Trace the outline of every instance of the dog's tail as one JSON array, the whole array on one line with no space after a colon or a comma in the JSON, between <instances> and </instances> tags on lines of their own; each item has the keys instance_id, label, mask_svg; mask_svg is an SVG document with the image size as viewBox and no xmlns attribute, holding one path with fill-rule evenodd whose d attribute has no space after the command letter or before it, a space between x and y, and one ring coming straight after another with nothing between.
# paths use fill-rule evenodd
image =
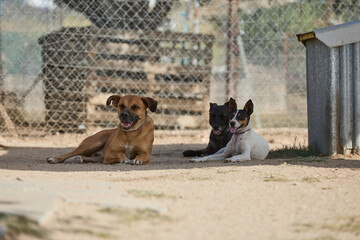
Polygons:
<instances>
[{"instance_id":1,"label":"dog's tail","mask_svg":"<svg viewBox=\"0 0 360 240\"><path fill-rule=\"evenodd\" d=\"M187 150L183 152L183 156L186 157L197 157L201 156L205 154L205 150L207 149L204 149L200 150Z\"/></svg>"}]
</instances>

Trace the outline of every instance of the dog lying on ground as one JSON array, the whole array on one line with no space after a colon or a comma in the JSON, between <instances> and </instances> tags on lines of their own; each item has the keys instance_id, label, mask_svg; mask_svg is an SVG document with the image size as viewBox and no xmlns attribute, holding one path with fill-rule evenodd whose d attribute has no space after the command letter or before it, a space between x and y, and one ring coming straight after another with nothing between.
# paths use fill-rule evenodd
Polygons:
<instances>
[{"instance_id":1,"label":"dog lying on ground","mask_svg":"<svg viewBox=\"0 0 360 240\"><path fill-rule=\"evenodd\" d=\"M149 163L154 139L154 124L152 119L147 113L147 109L155 113L157 106L157 102L151 98L132 95L128 95L123 97L119 95L111 95L106 102L107 106L111 105L117 108L117 113L121 122L116 129L112 129L104 130L84 139L76 149L70 153L53 158L48 158L47 163L60 163L71 157L77 156L75 160L82 162L102 162L105 164L122 163L136 165L146 164Z\"/></svg>"},{"instance_id":2,"label":"dog lying on ground","mask_svg":"<svg viewBox=\"0 0 360 240\"><path fill-rule=\"evenodd\" d=\"M188 150L183 152L183 156L188 157L201 156L213 154L222 148L226 146L226 145L230 140L232 136L229 125L230 119L230 114L238 108L234 99L230 98L230 100L222 105L218 105L215 103L210 103L209 118L209 123L212 128L209 139L209 143L205 149L197 150Z\"/></svg>"},{"instance_id":3,"label":"dog lying on ground","mask_svg":"<svg viewBox=\"0 0 360 240\"><path fill-rule=\"evenodd\" d=\"M238 110L232 114L233 116L230 122L230 132L234 134L231 139L225 147L221 149L217 152L215 154L199 158L195 158L190 160L192 162L201 162L219 160L223 160L226 162L238 162L247 161L253 159L264 160L268 154L269 150L269 146L266 140L262 137L256 134L252 128L250 120L250 116L253 112L253 103L249 99L245 105L243 110Z\"/></svg>"}]
</instances>

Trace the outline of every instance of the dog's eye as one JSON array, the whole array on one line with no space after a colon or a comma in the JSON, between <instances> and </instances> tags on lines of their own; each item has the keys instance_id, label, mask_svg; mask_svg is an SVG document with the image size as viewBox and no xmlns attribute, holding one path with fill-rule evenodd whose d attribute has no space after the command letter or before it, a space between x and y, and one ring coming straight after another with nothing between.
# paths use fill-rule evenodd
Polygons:
<instances>
[{"instance_id":1,"label":"dog's eye","mask_svg":"<svg viewBox=\"0 0 360 240\"><path fill-rule=\"evenodd\" d=\"M122 103L119 107L121 108L119 109L124 109L125 107L124 103L123 105Z\"/></svg>"},{"instance_id":2,"label":"dog's eye","mask_svg":"<svg viewBox=\"0 0 360 240\"><path fill-rule=\"evenodd\" d=\"M136 105L132 105L132 109L134 110L138 110L140 107Z\"/></svg>"}]
</instances>

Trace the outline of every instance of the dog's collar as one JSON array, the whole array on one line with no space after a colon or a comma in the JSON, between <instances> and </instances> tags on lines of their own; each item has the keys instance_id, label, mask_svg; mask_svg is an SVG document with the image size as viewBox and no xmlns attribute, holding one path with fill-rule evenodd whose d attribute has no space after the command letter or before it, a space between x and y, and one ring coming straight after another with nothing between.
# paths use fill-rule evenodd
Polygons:
<instances>
[{"instance_id":1,"label":"dog's collar","mask_svg":"<svg viewBox=\"0 0 360 240\"><path fill-rule=\"evenodd\" d=\"M145 118L141 125L137 128L135 129L130 129L128 130L122 129L123 131L130 132L136 131L143 127L147 119L148 113L146 110L145 114Z\"/></svg>"},{"instance_id":2,"label":"dog's collar","mask_svg":"<svg viewBox=\"0 0 360 240\"><path fill-rule=\"evenodd\" d=\"M235 132L234 135L241 135L249 131L250 130L252 129L250 128L245 131L241 132Z\"/></svg>"}]
</instances>

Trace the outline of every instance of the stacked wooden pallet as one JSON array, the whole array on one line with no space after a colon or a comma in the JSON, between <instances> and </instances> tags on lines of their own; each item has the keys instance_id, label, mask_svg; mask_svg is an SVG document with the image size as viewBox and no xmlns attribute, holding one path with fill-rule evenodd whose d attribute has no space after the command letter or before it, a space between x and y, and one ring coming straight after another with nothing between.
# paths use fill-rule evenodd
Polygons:
<instances>
[{"instance_id":1,"label":"stacked wooden pallet","mask_svg":"<svg viewBox=\"0 0 360 240\"><path fill-rule=\"evenodd\" d=\"M114 112L115 108L105 106L106 98L112 94L135 94L152 97L159 102L158 109L154 117L157 129L182 129L202 127L208 116L209 88L211 74L212 46L213 39L212 35L148 31L127 31L115 29L100 29L92 27L86 28L69 28L54 32L40 39L43 51L43 73L45 88L46 120L50 126L67 131L75 131L83 126L96 125L106 127L118 125L118 118Z\"/></svg>"}]
</instances>

